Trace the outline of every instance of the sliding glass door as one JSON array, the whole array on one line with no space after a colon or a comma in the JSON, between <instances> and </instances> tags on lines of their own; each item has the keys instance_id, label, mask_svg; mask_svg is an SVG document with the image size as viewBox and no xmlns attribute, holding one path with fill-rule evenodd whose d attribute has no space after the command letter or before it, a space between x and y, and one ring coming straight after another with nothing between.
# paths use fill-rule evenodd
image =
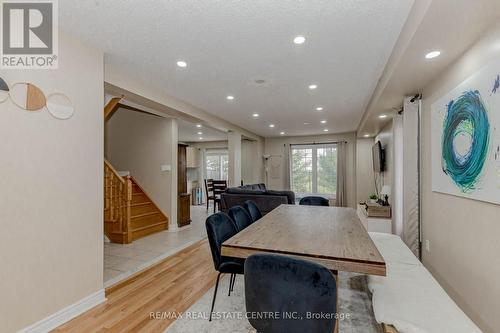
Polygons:
<instances>
[{"instance_id":1,"label":"sliding glass door","mask_svg":"<svg viewBox=\"0 0 500 333\"><path fill-rule=\"evenodd\" d=\"M208 150L205 156L205 174L207 179L224 180L228 180L228 155L227 150Z\"/></svg>"},{"instance_id":2,"label":"sliding glass door","mask_svg":"<svg viewBox=\"0 0 500 333\"><path fill-rule=\"evenodd\" d=\"M315 145L291 145L291 186L293 191L299 194L315 194L324 195L334 199L336 191L337 167L337 148L335 144L319 144Z\"/></svg>"}]
</instances>

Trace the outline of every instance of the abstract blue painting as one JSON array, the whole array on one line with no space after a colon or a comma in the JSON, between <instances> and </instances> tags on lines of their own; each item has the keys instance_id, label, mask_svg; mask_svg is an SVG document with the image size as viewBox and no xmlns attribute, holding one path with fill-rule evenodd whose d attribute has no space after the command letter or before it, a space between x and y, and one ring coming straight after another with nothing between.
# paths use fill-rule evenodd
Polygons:
<instances>
[{"instance_id":1,"label":"abstract blue painting","mask_svg":"<svg viewBox=\"0 0 500 333\"><path fill-rule=\"evenodd\" d=\"M500 204L500 142L497 130L500 125L500 61L495 61L474 74L450 92L436 101L432 105L432 131L431 135L432 155L432 187L433 191L456 195L478 200Z\"/></svg>"}]
</instances>

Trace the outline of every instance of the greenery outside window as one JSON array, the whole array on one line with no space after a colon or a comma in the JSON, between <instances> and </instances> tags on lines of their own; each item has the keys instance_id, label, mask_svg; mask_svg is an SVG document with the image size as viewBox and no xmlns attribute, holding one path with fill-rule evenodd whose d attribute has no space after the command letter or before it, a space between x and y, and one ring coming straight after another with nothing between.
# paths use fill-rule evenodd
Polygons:
<instances>
[{"instance_id":1,"label":"greenery outside window","mask_svg":"<svg viewBox=\"0 0 500 333\"><path fill-rule=\"evenodd\" d=\"M300 195L314 194L326 196L334 199L336 191L337 167L337 148L336 144L317 144L313 145L291 145L291 184L292 190Z\"/></svg>"}]
</instances>

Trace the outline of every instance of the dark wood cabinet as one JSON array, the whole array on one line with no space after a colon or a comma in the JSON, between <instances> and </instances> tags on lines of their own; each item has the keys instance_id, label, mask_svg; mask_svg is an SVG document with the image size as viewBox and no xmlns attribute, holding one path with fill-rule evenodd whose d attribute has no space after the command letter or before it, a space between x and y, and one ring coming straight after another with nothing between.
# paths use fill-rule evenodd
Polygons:
<instances>
[{"instance_id":1,"label":"dark wood cabinet","mask_svg":"<svg viewBox=\"0 0 500 333\"><path fill-rule=\"evenodd\" d=\"M178 226L181 227L187 225L189 225L191 221L190 216L190 194L188 193L183 193L178 195Z\"/></svg>"},{"instance_id":2,"label":"dark wood cabinet","mask_svg":"<svg viewBox=\"0 0 500 333\"><path fill-rule=\"evenodd\" d=\"M187 162L186 145L179 144L178 147L178 203L177 222L179 227L181 227L190 224L191 220L190 215L190 195L187 191Z\"/></svg>"}]
</instances>

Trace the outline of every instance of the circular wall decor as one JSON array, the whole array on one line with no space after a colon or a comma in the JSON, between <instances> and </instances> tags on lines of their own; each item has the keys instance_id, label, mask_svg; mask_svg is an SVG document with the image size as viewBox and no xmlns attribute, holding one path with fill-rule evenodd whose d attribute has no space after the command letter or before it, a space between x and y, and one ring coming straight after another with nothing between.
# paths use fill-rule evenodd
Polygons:
<instances>
[{"instance_id":1,"label":"circular wall decor","mask_svg":"<svg viewBox=\"0 0 500 333\"><path fill-rule=\"evenodd\" d=\"M0 103L1 103L7 100L9 96L9 88L6 82L1 78L0 79Z\"/></svg>"},{"instance_id":2,"label":"circular wall decor","mask_svg":"<svg viewBox=\"0 0 500 333\"><path fill-rule=\"evenodd\" d=\"M490 125L486 109L482 101L479 91L469 91L464 93L455 101L451 101L447 107L447 113L443 123L442 150L442 166L443 170L461 190L464 194L475 189L478 182L488 154L489 146Z\"/></svg>"},{"instance_id":3,"label":"circular wall decor","mask_svg":"<svg viewBox=\"0 0 500 333\"><path fill-rule=\"evenodd\" d=\"M19 107L25 110L32 111L36 111L42 109L46 104L46 99L44 94L41 89L31 83L27 83L23 82L14 84L11 88L9 94L13 102Z\"/></svg>"},{"instance_id":4,"label":"circular wall decor","mask_svg":"<svg viewBox=\"0 0 500 333\"><path fill-rule=\"evenodd\" d=\"M47 99L46 105L49 112L52 116L58 119L63 119L61 120L67 119L73 116L74 112L74 108L72 103L70 99L66 95L59 93L55 93L48 96Z\"/></svg>"}]
</instances>

